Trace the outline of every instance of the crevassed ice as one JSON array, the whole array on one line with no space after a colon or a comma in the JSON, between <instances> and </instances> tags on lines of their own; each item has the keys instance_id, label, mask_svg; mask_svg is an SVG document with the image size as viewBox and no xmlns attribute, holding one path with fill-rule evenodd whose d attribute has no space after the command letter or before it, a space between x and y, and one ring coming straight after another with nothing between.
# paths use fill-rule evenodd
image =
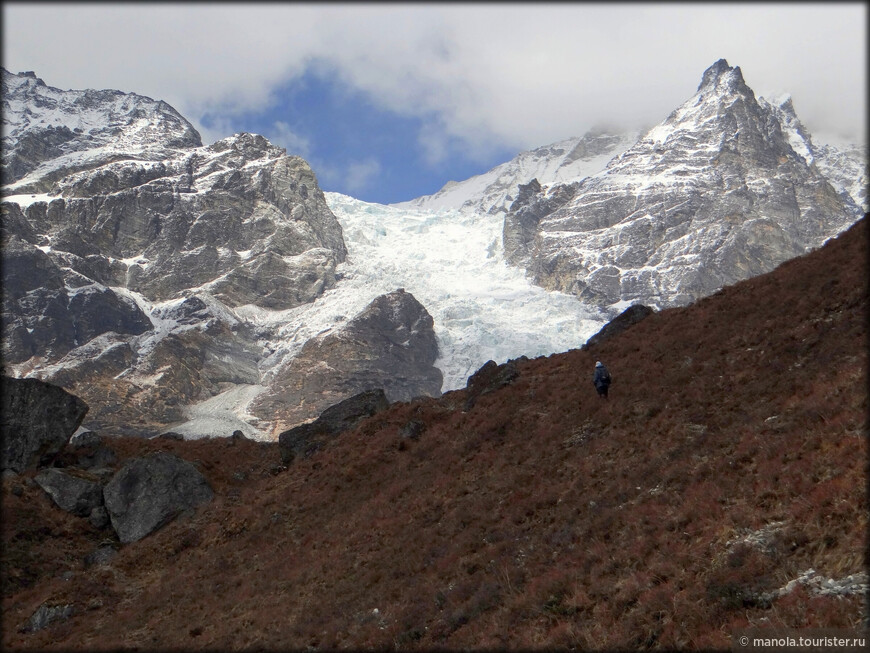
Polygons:
<instances>
[{"instance_id":1,"label":"crevassed ice","mask_svg":"<svg viewBox=\"0 0 870 653\"><path fill-rule=\"evenodd\" d=\"M450 209L431 211L367 203L341 194L325 193L327 202L343 227L349 257L338 269L343 279L314 303L297 308L275 344L276 352L267 366L275 370L282 360L296 353L308 338L326 332L358 314L375 297L402 287L423 304L432 316L441 354L435 364L444 374L443 391L464 387L468 377L490 358L498 363L524 355L535 357L579 347L605 324L608 316L569 295L546 291L530 283L523 270L506 265L502 252L502 218L470 214ZM255 321L268 319L261 313L245 316Z\"/></svg>"}]
</instances>

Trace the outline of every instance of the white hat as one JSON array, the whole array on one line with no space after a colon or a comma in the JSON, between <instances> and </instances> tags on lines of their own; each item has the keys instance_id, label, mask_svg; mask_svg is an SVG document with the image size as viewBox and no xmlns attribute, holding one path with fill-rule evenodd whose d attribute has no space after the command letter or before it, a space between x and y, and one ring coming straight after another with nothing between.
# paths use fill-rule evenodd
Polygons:
<instances>
[{"instance_id":1,"label":"white hat","mask_svg":"<svg viewBox=\"0 0 870 653\"><path fill-rule=\"evenodd\" d=\"M597 361L595 366L598 367L603 367L603 364L599 361Z\"/></svg>"}]
</instances>

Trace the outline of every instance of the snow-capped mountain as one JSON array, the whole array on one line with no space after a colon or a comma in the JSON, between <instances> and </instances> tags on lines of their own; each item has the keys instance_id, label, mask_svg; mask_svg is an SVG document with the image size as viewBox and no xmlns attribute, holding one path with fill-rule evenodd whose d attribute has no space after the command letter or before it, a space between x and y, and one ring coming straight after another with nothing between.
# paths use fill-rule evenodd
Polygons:
<instances>
[{"instance_id":1,"label":"snow-capped mountain","mask_svg":"<svg viewBox=\"0 0 870 653\"><path fill-rule=\"evenodd\" d=\"M822 135L812 136L798 118L790 95L787 94L770 100L759 97L759 103L776 116L790 144L796 153L803 157L808 165L815 165L819 171L841 195L847 204L851 199L864 213L870 210L870 201L868 201L868 154L867 147L845 142L841 138Z\"/></svg>"},{"instance_id":2,"label":"snow-capped mountain","mask_svg":"<svg viewBox=\"0 0 870 653\"><path fill-rule=\"evenodd\" d=\"M836 145L832 143L820 143L813 146L812 152L814 162L818 169L847 202L847 197L852 199L864 213L870 211L870 197L868 197L868 187L870 183L868 176L868 146L846 143Z\"/></svg>"},{"instance_id":3,"label":"snow-capped mountain","mask_svg":"<svg viewBox=\"0 0 870 653\"><path fill-rule=\"evenodd\" d=\"M147 161L160 161L181 150L202 145L200 136L193 126L167 103L138 95L109 90L64 91L47 85L32 72L15 75L2 68L2 91L3 113L2 144L3 149L2 168L3 183L10 193L41 193L47 191L52 182L74 171L92 168L117 158L134 158Z\"/></svg>"},{"instance_id":4,"label":"snow-capped mountain","mask_svg":"<svg viewBox=\"0 0 870 653\"><path fill-rule=\"evenodd\" d=\"M457 388L488 359L547 354L578 346L604 323L606 316L564 295L542 291L499 257L501 220L450 210L395 209L322 193L308 164L254 135L241 133L208 146L177 138L175 110L147 98L110 91L58 91L31 76L4 73L4 95L9 89L8 151L22 159L22 143L42 154L20 178L3 187L4 372L17 376L36 376L60 384L84 398L91 408L84 427L143 435L171 428L188 436L228 435L238 428L252 437L269 437L372 383L383 385L392 400ZM48 147L57 131L74 134L58 151ZM50 104L53 110L38 121L30 107ZM79 123L75 107L82 98L90 98ZM334 364L308 359L335 354ZM401 392L384 381L402 379Z\"/></svg>"},{"instance_id":5,"label":"snow-capped mountain","mask_svg":"<svg viewBox=\"0 0 870 653\"><path fill-rule=\"evenodd\" d=\"M855 222L862 212L849 195L840 195L816 167L807 163L813 149L788 103L776 107L758 99L744 81L741 70L720 59L705 72L696 94L598 173L576 183L533 188L514 203L506 217L504 239L509 260L526 268L541 286L574 294L584 301L607 306L639 302L662 307L689 303L726 285L770 270L781 262L817 247ZM795 119L781 123L784 112Z\"/></svg>"},{"instance_id":6,"label":"snow-capped mountain","mask_svg":"<svg viewBox=\"0 0 870 653\"><path fill-rule=\"evenodd\" d=\"M755 274L820 243L854 221L859 210L848 194L855 184L835 150L813 144L788 103L756 100L739 73L722 61L706 72L697 95L643 137L598 131L525 153L482 175L402 205L384 206L321 190L309 165L254 134L239 134L204 147L190 124L167 104L115 91L59 91L28 74L3 73L4 114L3 263L3 358L5 374L40 377L68 388L91 405L85 428L144 435L172 429L189 437L243 433L267 439L354 393L382 385L391 401L458 388L487 361L548 354L580 346L630 301L679 304L730 281ZM843 179L834 188L821 174L836 169Z\"/></svg>"},{"instance_id":7,"label":"snow-capped mountain","mask_svg":"<svg viewBox=\"0 0 870 653\"><path fill-rule=\"evenodd\" d=\"M41 376L79 392L91 407L91 426L116 425L133 433L182 420L187 406L222 391L226 384L259 382L257 334L232 314L232 307L248 304L281 310L309 302L335 283L335 268L347 256L340 225L329 209L308 164L256 135L240 134L203 147L196 132L168 105L140 96L112 91L60 91L29 75L4 74L4 155L8 149L10 170L26 159L29 169L3 189L3 360L9 373Z\"/></svg>"},{"instance_id":8,"label":"snow-capped mountain","mask_svg":"<svg viewBox=\"0 0 870 653\"><path fill-rule=\"evenodd\" d=\"M436 193L393 205L401 208L458 209L468 212L503 216L516 198L518 186L536 178L541 184L566 183L580 179L602 170L613 157L628 149L638 138L639 132L619 132L598 128L590 131L583 136L567 139L529 151L522 152L510 161L503 163L484 173L460 182L449 182Z\"/></svg>"}]
</instances>

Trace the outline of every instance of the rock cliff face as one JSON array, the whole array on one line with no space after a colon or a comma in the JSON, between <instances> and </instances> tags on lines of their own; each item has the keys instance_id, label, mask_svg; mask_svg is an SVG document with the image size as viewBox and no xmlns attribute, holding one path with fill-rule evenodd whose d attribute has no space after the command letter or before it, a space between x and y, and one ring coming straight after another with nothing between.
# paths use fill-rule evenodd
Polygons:
<instances>
[{"instance_id":1,"label":"rock cliff face","mask_svg":"<svg viewBox=\"0 0 870 653\"><path fill-rule=\"evenodd\" d=\"M432 318L426 310L411 294L400 290L378 297L362 312L341 328L308 341L299 354L277 373L268 390L257 398L251 409L251 413L276 424L273 430L280 431L282 424L293 425L318 416L326 408L359 393L374 389L383 389L388 401L406 401L418 396L439 396L443 380L441 371L433 365L439 353Z\"/></svg>"},{"instance_id":2,"label":"rock cliff face","mask_svg":"<svg viewBox=\"0 0 870 653\"><path fill-rule=\"evenodd\" d=\"M791 97L786 95L770 100L759 98L759 103L774 115L780 123L784 133L795 152L804 158L808 166L815 166L839 193L848 206L852 200L862 212L870 211L870 202L868 198L868 153L866 145L844 144L835 145L815 140L799 119L795 111Z\"/></svg>"},{"instance_id":3,"label":"rock cliff face","mask_svg":"<svg viewBox=\"0 0 870 653\"><path fill-rule=\"evenodd\" d=\"M862 213L850 197L841 195L802 153L803 140L792 125L782 125L782 112L759 100L745 83L740 70L721 59L706 71L696 94L626 151L611 161L603 171L569 186L557 185L541 189L535 197L519 197L506 217L504 229L507 259L528 269L536 282L546 288L575 294L584 301L601 305L641 302L661 307L685 304L732 283L770 270L780 263L814 248L855 222Z\"/></svg>"},{"instance_id":4,"label":"rock cliff face","mask_svg":"<svg viewBox=\"0 0 870 653\"><path fill-rule=\"evenodd\" d=\"M3 369L16 376L30 375L58 383L85 399L91 407L86 426L144 434L184 419L185 406L221 392L230 384L258 384L258 361L265 356L258 338L263 335L231 310L246 304L257 309L286 310L312 301L335 283L335 267L347 257L341 227L328 207L310 165L256 135L241 133L204 147L196 130L168 104L117 91L63 91L46 85L31 73L15 75L3 70Z\"/></svg>"}]
</instances>

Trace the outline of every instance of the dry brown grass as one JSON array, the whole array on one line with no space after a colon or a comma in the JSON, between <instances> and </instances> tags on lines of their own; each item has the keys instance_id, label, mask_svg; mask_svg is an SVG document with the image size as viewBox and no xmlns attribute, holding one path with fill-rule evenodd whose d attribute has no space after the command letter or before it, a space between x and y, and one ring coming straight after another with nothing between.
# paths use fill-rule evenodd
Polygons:
<instances>
[{"instance_id":1,"label":"dry brown grass","mask_svg":"<svg viewBox=\"0 0 870 653\"><path fill-rule=\"evenodd\" d=\"M463 414L464 392L397 405L275 476L279 456L275 445L149 441L121 438L113 442L120 459L160 447L197 462L218 493L211 505L124 549L109 566L84 570L81 560L105 535L54 508L38 488L25 487L22 497L11 495L12 480L3 485L3 647L8 648L355 648L727 648L731 631L752 625L855 628L867 614L861 597L817 597L802 588L769 603L757 598L812 568L835 579L864 569L867 499L866 220L822 250L784 265L771 274L737 285L684 309L664 310L589 353L577 350L521 363L515 384L479 398L473 409ZM30 635L16 631L44 600L75 603L79 612L67 622ZM616 378L608 403L598 401L589 378L595 359L605 360ZM734 542L776 521L783 524L764 548ZM401 439L400 431L412 418L426 424L419 440Z\"/></svg>"}]
</instances>

